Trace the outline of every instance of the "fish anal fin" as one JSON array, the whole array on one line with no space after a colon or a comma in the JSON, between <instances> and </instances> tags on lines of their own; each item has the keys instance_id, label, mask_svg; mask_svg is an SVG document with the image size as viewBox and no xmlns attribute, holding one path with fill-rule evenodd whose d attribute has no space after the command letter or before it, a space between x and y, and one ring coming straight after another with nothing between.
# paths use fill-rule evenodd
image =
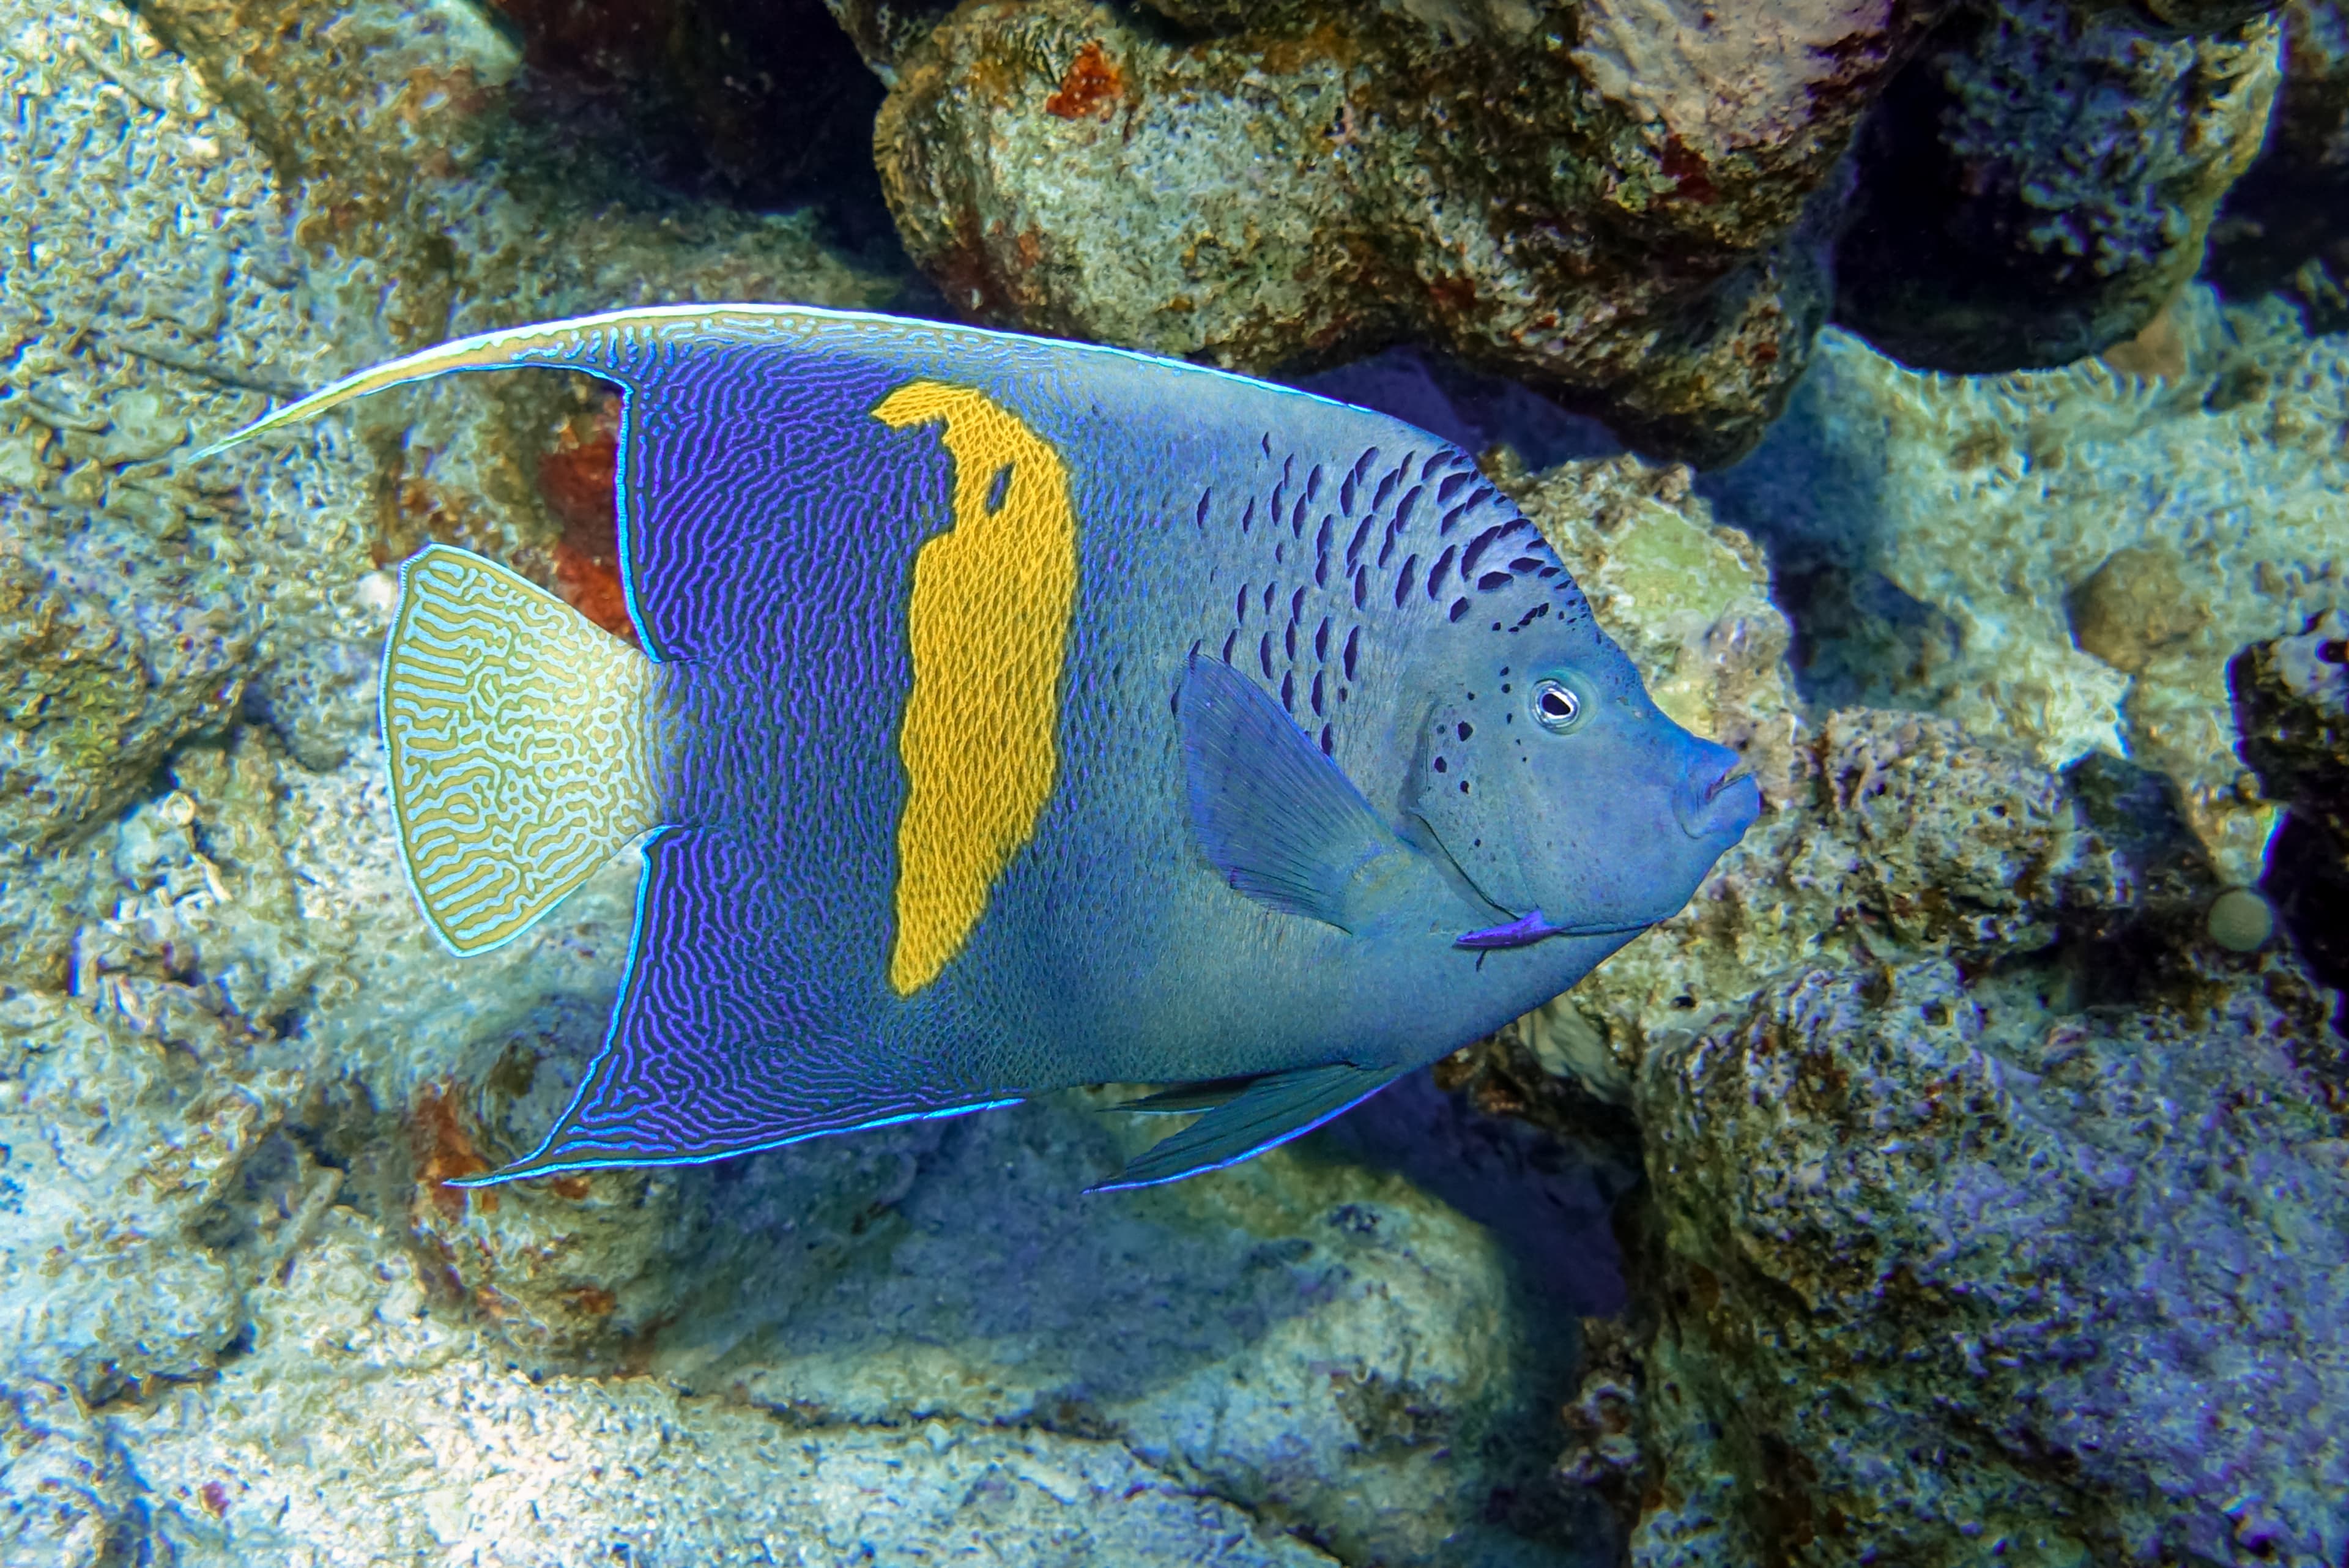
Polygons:
<instances>
[{"instance_id":1,"label":"fish anal fin","mask_svg":"<svg viewBox=\"0 0 2349 1568\"><path fill-rule=\"evenodd\" d=\"M827 976L805 972L777 940L786 915L762 855L728 836L705 829L665 827L647 841L627 970L603 1050L539 1149L472 1184L601 1167L694 1164L782 1146L819 1136L958 1115L1015 1103L1025 1096L1016 1088L974 1093L961 1085L944 1087L905 1077L865 1036L833 1022L852 1011Z\"/></svg>"},{"instance_id":2,"label":"fish anal fin","mask_svg":"<svg viewBox=\"0 0 2349 1568\"><path fill-rule=\"evenodd\" d=\"M1188 800L1195 836L1204 852L1234 888L1263 905L1355 930L1402 882L1396 874L1413 853L1376 813L1332 759L1319 751L1275 699L1230 666L1194 652L1188 660L1178 701Z\"/></svg>"},{"instance_id":3,"label":"fish anal fin","mask_svg":"<svg viewBox=\"0 0 2349 1568\"><path fill-rule=\"evenodd\" d=\"M514 939L574 890L610 856L653 824L657 801L647 659L563 601L502 566L465 551L434 544L402 566L400 602L381 670L381 717L398 836L412 887L430 925L454 952L471 957Z\"/></svg>"},{"instance_id":4,"label":"fish anal fin","mask_svg":"<svg viewBox=\"0 0 2349 1568\"><path fill-rule=\"evenodd\" d=\"M1166 1137L1132 1161L1116 1179L1088 1189L1102 1192L1163 1184L1234 1165L1311 1131L1374 1094L1402 1075L1402 1069L1340 1063L1265 1075L1186 1127Z\"/></svg>"}]
</instances>

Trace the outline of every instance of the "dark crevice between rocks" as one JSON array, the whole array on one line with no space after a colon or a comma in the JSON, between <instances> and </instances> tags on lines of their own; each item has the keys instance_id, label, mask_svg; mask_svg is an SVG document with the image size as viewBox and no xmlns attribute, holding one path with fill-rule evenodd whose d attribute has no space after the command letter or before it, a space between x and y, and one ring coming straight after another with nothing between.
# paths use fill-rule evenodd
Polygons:
<instances>
[{"instance_id":1,"label":"dark crevice between rocks","mask_svg":"<svg viewBox=\"0 0 2349 1568\"><path fill-rule=\"evenodd\" d=\"M631 151L631 161L655 182L681 193L757 210L815 209L832 243L854 254L905 266L873 159L873 122L885 91L822 0L488 0L498 20L521 47L529 68L515 85L516 112L523 122Z\"/></svg>"}]
</instances>

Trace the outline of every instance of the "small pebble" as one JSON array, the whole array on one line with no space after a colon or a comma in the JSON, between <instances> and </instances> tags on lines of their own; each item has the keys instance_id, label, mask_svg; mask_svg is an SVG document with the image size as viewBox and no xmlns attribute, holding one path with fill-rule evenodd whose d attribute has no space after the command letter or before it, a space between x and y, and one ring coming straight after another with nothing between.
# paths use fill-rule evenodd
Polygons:
<instances>
[{"instance_id":1,"label":"small pebble","mask_svg":"<svg viewBox=\"0 0 2349 1568\"><path fill-rule=\"evenodd\" d=\"M2251 952L2264 945L2273 932L2273 915L2266 900L2252 889L2239 888L2225 892L2213 901L2207 914L2207 933L2220 947L2238 952Z\"/></svg>"}]
</instances>

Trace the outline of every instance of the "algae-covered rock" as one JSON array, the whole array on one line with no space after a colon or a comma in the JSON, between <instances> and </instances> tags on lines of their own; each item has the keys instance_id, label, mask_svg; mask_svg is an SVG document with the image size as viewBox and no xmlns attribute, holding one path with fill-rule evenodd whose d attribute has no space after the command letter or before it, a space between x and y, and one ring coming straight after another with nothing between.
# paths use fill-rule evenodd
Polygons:
<instances>
[{"instance_id":1,"label":"algae-covered rock","mask_svg":"<svg viewBox=\"0 0 2349 1568\"><path fill-rule=\"evenodd\" d=\"M1634 1563L1899 1560L1922 1563L2259 1559L2317 1568L2349 1549L2349 1449L2337 1415L2349 1397L2349 1288L2338 1241L2349 1229L2349 1141L2307 1062L2328 1045L2316 997L2288 967L2236 960L2173 1003L2052 1015L2028 987L1965 981L1948 963L1798 973L1767 989L1736 1023L1650 1055L1637 1089L1654 1201L1651 1303L1659 1320L1643 1367L1648 1511L1632 1541Z\"/></svg>"},{"instance_id":2,"label":"algae-covered rock","mask_svg":"<svg viewBox=\"0 0 2349 1568\"><path fill-rule=\"evenodd\" d=\"M887 61L894 83L875 130L884 186L909 250L957 309L1004 323L1263 371L1421 337L1477 364L1568 394L1649 448L1717 462L1749 447L1799 373L1826 299L1806 214L1866 103L1936 8L1929 5L1818 3L1704 16L1636 6L1172 6L1168 19L1084 0L968 1Z\"/></svg>"},{"instance_id":3,"label":"algae-covered rock","mask_svg":"<svg viewBox=\"0 0 2349 1568\"><path fill-rule=\"evenodd\" d=\"M1894 358L1919 368L1980 373L2064 364L2135 337L2197 272L2219 203L2260 151L2280 81L2280 26L2259 5L2230 7L2234 16L2149 17L2127 6L2088 6L2058 0L1998 0L1960 10L1886 92L1861 138L1857 192L1837 251L1836 318Z\"/></svg>"},{"instance_id":4,"label":"algae-covered rock","mask_svg":"<svg viewBox=\"0 0 2349 1568\"><path fill-rule=\"evenodd\" d=\"M1725 518L1762 538L1815 608L1829 599L1818 583L1836 582L1842 607L1808 621L1807 665L1841 700L1926 708L1959 721L1976 738L2058 769L2101 750L2167 776L2221 882L2252 883L2275 815L2235 755L2224 670L2237 648L2294 628L2333 599L2349 558L2349 457L2336 437L2349 413L2349 340L2307 335L2288 306L2222 306L2199 287L2173 306L2167 363L2121 371L2097 359L2048 371L1970 379L1909 370L1835 328L1822 335L1818 365L1763 449L1709 486Z\"/></svg>"}]
</instances>

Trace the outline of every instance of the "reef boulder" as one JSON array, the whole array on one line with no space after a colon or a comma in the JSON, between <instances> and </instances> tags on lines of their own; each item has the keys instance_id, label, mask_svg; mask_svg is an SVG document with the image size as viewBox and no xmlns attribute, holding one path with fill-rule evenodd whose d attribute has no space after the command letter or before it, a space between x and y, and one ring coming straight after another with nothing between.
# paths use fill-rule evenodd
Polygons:
<instances>
[{"instance_id":1,"label":"reef boulder","mask_svg":"<svg viewBox=\"0 0 2349 1568\"><path fill-rule=\"evenodd\" d=\"M1532 6L1165 5L1162 15L1076 0L968 0L936 23L871 46L894 84L875 127L884 187L909 250L957 310L1000 323L1260 371L1329 361L1411 337L1568 397L1647 449L1717 463L1749 448L1799 375L1826 303L1816 202L1865 106L1935 13L1930 0L1829 0L1703 13L1595 3L1569 15Z\"/></svg>"},{"instance_id":2,"label":"reef boulder","mask_svg":"<svg viewBox=\"0 0 2349 1568\"><path fill-rule=\"evenodd\" d=\"M1653 1196L1650 1295L1657 1327L1644 1362L1646 1497L1630 1558L1638 1564L1899 1561L1926 1564L2252 1558L2313 1568L2349 1552L2348 1327L2340 1237L2349 1231L2349 1141L2312 1061L2330 1046L2315 995L2285 961L2228 961L2173 1002L2051 1017L2027 990L1966 981L1947 962L1794 974L1765 990L1735 1023L1649 1057L1637 1090Z\"/></svg>"}]
</instances>

